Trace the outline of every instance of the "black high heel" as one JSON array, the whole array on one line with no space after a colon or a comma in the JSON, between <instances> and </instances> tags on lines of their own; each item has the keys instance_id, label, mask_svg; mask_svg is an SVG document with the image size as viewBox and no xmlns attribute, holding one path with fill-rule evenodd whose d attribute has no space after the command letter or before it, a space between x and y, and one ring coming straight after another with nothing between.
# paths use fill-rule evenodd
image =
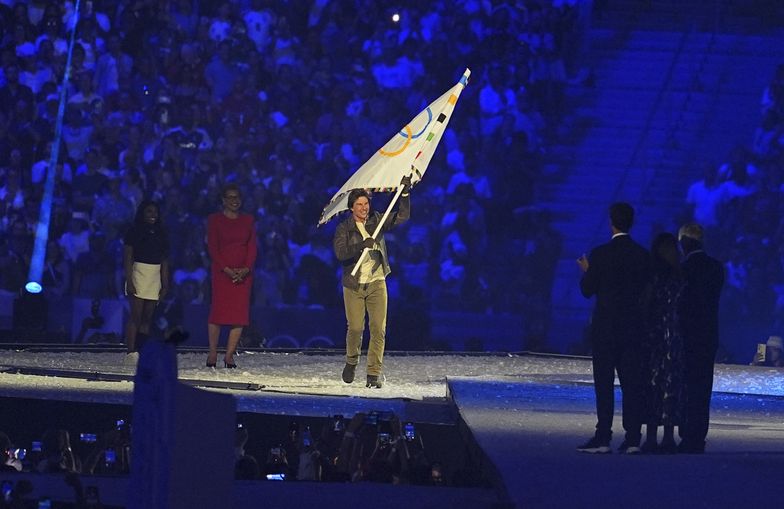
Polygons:
<instances>
[{"instance_id":1,"label":"black high heel","mask_svg":"<svg viewBox=\"0 0 784 509\"><path fill-rule=\"evenodd\" d=\"M237 364L235 363L229 363L224 361L225 368L230 369L235 369L237 368Z\"/></svg>"},{"instance_id":2,"label":"black high heel","mask_svg":"<svg viewBox=\"0 0 784 509\"><path fill-rule=\"evenodd\" d=\"M217 364L216 362L210 363L208 360L206 363L206 367L209 368L215 368Z\"/></svg>"}]
</instances>

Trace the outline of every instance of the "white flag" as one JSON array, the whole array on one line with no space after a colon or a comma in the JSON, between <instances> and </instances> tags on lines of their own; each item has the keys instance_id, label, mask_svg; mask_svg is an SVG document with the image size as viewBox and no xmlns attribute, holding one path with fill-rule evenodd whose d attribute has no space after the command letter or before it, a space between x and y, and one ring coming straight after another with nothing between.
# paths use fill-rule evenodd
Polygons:
<instances>
[{"instance_id":1,"label":"white flag","mask_svg":"<svg viewBox=\"0 0 784 509\"><path fill-rule=\"evenodd\" d=\"M407 124L353 174L345 184L338 190L322 212L319 225L326 223L338 213L348 209L347 199L350 192L355 189L363 189L379 192L396 190L404 176L412 174L412 184L416 184L423 176L448 123L461 92L468 82L471 71L467 68L458 83L431 104Z\"/></svg>"}]
</instances>

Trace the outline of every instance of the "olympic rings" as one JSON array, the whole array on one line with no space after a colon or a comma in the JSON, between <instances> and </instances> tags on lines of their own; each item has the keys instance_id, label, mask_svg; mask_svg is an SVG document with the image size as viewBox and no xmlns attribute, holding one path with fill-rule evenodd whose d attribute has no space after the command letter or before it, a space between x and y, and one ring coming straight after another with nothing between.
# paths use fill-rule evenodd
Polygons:
<instances>
[{"instance_id":1,"label":"olympic rings","mask_svg":"<svg viewBox=\"0 0 784 509\"><path fill-rule=\"evenodd\" d=\"M402 153L408 146L413 138L412 137L412 132L410 126L406 124L405 131L409 135L405 137L405 141L402 147L396 151L388 152L383 150L383 148L379 150L379 154L383 156L392 157L396 156Z\"/></svg>"}]
</instances>

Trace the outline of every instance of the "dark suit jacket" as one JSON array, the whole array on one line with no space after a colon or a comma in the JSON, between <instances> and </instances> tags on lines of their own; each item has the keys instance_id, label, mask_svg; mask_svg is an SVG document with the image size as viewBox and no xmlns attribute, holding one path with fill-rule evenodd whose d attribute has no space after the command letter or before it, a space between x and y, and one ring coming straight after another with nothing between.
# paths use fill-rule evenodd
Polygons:
<instances>
[{"instance_id":1,"label":"dark suit jacket","mask_svg":"<svg viewBox=\"0 0 784 509\"><path fill-rule=\"evenodd\" d=\"M686 280L686 285L682 299L681 316L682 327L684 334L684 345L687 351L697 350L714 353L718 347L719 326L718 319L720 294L725 279L724 268L722 263L701 251L691 253L683 263L683 269Z\"/></svg>"},{"instance_id":2,"label":"dark suit jacket","mask_svg":"<svg viewBox=\"0 0 784 509\"><path fill-rule=\"evenodd\" d=\"M643 318L642 298L651 273L651 263L648 251L637 243L629 235L621 235L594 249L589 256L589 267L580 281L581 293L587 298L597 296L592 321L592 341L597 342L609 342L616 344L642 340Z\"/></svg>"}]
</instances>

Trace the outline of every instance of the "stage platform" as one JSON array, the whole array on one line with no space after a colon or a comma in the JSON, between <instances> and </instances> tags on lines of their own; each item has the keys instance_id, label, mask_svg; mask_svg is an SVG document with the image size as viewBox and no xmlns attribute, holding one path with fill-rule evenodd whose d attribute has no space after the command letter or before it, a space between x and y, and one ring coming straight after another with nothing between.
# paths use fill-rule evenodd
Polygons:
<instances>
[{"instance_id":1,"label":"stage platform","mask_svg":"<svg viewBox=\"0 0 784 509\"><path fill-rule=\"evenodd\" d=\"M707 454L666 456L581 455L574 448L592 434L595 420L591 365L588 358L526 354L461 354L388 352L385 358L386 387L367 390L362 383L345 384L339 379L344 360L337 351L247 351L237 357L238 370L204 368L205 352L187 350L178 354L180 380L210 390L234 394L240 413L307 418L374 410L393 411L404 420L456 427L492 488L448 491L432 497L427 494L443 488L382 487L384 495L373 507L505 507L778 507L780 476L784 468L784 369L731 365L716 365L711 425ZM82 404L131 405L133 367L124 364L125 353L118 349L77 350L69 346L39 345L0 350L0 398L55 400ZM248 501L260 496L281 501L275 507L295 507L297 489L313 490L313 484L237 483L234 508L254 507ZM620 413L616 413L614 446L621 444ZM331 487L319 484L318 490L345 494L346 485ZM350 487L359 495L373 490L365 486ZM356 373L359 383L365 378L362 364ZM616 410L620 409L620 395L617 391Z\"/></svg>"}]
</instances>

